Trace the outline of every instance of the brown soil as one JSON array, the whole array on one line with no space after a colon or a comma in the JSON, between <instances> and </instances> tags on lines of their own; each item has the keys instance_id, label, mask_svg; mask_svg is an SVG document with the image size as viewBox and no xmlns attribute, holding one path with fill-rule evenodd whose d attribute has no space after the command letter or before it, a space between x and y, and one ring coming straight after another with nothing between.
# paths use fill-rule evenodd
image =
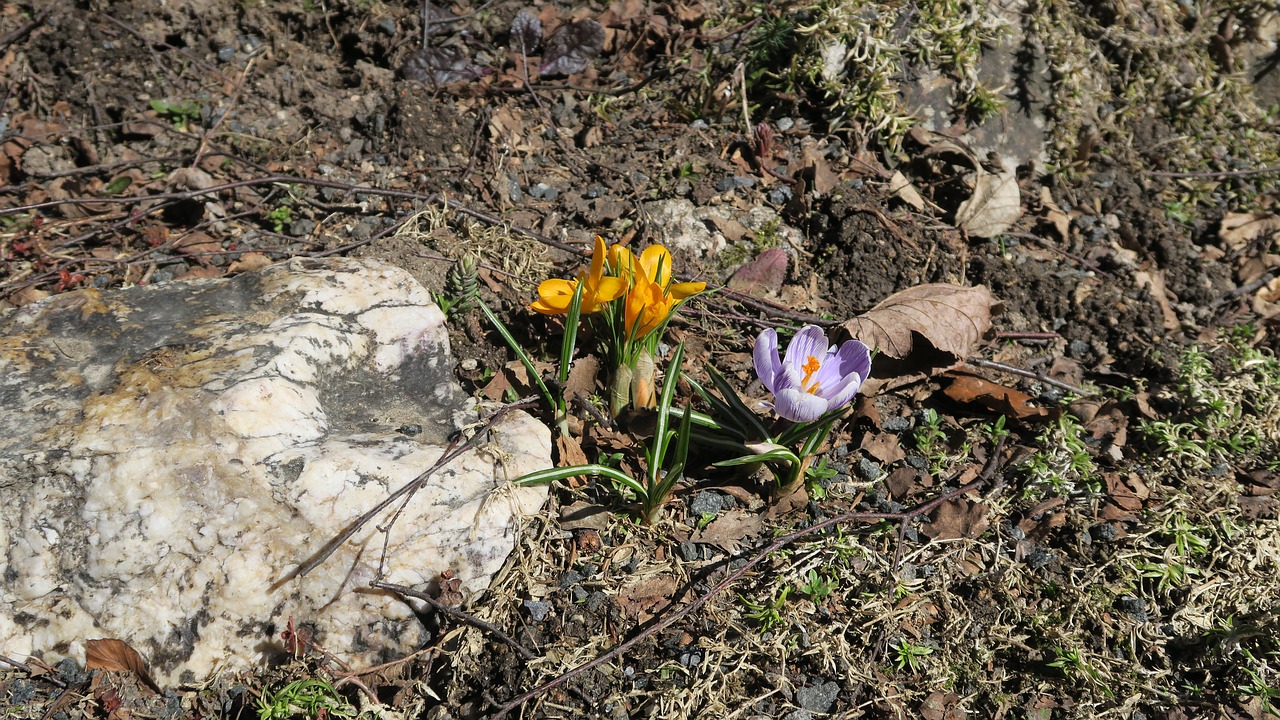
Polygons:
<instances>
[{"instance_id":1,"label":"brown soil","mask_svg":"<svg viewBox=\"0 0 1280 720\"><path fill-rule=\"evenodd\" d=\"M1206 475L1153 478L1158 462L1143 453L1138 424L1180 413L1179 356L1193 342L1215 343L1229 328L1252 322L1249 345L1275 348L1274 322L1241 286L1236 258L1217 233L1224 207L1201 206L1188 218L1172 211L1179 180L1152 174L1174 130L1153 122L1145 135L1051 175L1042 167L1020 169L1021 220L998 238L968 237L955 223L957 184L857 130L825 131L821 103L786 93L754 98L755 120L773 127L773 146L756 162L729 66L706 58L747 52L733 28L750 19L746 9L622 2L603 8L552 3L539 9L548 28L571 18L604 17L605 51L582 72L525 83L506 33L521 4L503 1L434 25L433 43L459 48L484 70L471 79L425 86L400 72L423 41L418 6L371 1L134 0L54 5L32 26L33 3L0 8L0 81L0 304L17 307L63 291L226 275L255 252L270 260L344 253L390 260L448 299L453 261L478 257L480 293L538 358L554 357L560 325L525 311L539 279L574 273L593 234L641 248L660 235L644 203L682 198L732 217L766 206L798 233L784 285L745 305L726 292L693 304L671 337L688 341L691 367L714 363L747 395L762 393L749 374L749 339L765 326L849 320L898 291L926 283L985 284L1004 306L981 356L1030 371L1018 377L988 370L987 378L1047 403L1062 398L1052 379L1097 390L1083 454L1097 464L1095 493L1037 487L1017 465L1044 449L1054 425L1009 412L1011 468L972 500L969 544L941 542L920 522L904 530L860 524L809 537L776 553L729 591L610 662L530 701L524 717L910 717L1189 717L1221 705L1223 717L1262 717L1274 709L1237 688L1259 671L1278 695L1274 665L1249 665L1173 616L1197 597L1186 583L1166 588L1125 560L1171 538L1161 514L1171 506L1208 527L1225 508L1257 539L1274 530L1274 505L1240 517L1245 490L1203 491L1268 464L1256 448ZM477 717L660 622L663 614L694 600L779 534L852 509L884 512L927 501L993 450L987 426L1001 411L943 396L948 380L922 374L866 402L825 448L827 496L779 510L759 481L704 467L680 490L657 528L639 526L604 481L559 489L494 590L470 598L462 607L501 628L536 655L529 660L488 634L441 619L437 656L365 680L391 717ZM72 701L38 674L0 672L0 717L128 717L107 708L118 700L137 717L251 717L261 693L303 676L333 677L334 667L317 660L200 688L168 688L164 700L124 691L60 665ZM459 377L478 390L512 358L499 337L473 308L450 316ZM1277 652L1273 605L1252 595L1231 605L1241 624L1271 628L1233 641L1256 656ZM930 201L917 209L889 191L888 171L850 160L849 147L904 170ZM688 248L676 260L717 287L740 265ZM618 512L600 527L561 530L561 507L594 503ZM735 222L718 226L746 261L774 238ZM714 517L753 518L750 531L712 543L691 540ZM639 452L624 428L583 438L587 450ZM941 412L942 445L929 454L920 438L931 408ZM1129 474L1148 478L1138 505L1113 504ZM802 167L816 152L833 183L819 192ZM1053 226L1041 188L1071 217L1065 237ZM1264 197L1275 185L1251 176L1230 187ZM150 196L240 182L200 197ZM1239 588L1266 583L1240 569ZM902 644L930 649L908 662ZM837 586L826 594L812 584L829 576ZM1094 423L1114 410L1115 426Z\"/></svg>"}]
</instances>

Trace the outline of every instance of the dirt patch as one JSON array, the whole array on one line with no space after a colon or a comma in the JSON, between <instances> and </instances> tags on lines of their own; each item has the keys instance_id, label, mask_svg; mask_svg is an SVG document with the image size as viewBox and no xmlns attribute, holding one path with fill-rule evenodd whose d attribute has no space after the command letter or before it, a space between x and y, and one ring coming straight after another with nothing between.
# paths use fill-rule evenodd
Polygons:
<instances>
[{"instance_id":1,"label":"dirt patch","mask_svg":"<svg viewBox=\"0 0 1280 720\"><path fill-rule=\"evenodd\" d=\"M1053 101L1051 163L1018 167L1016 223L989 238L966 235L956 216L982 176L1001 172L999 156L946 160L902 141L906 120L887 86L892 47L834 80L819 51L834 26L861 37L859 16L820 10L830 22L810 32L810 10L625 2L590 9L553 2L536 8L545 37L571 22L599 21L605 39L597 55L567 78L537 72L544 58L512 52L508 30L522 4L435 8L426 29L418 5L349 0L292 3L135 1L53 9L35 24L35 8L13 3L0 10L0 302L16 307L65 291L224 276L288 258L346 253L387 260L411 271L447 308L452 345L468 389L485 387L513 359L498 333L465 298L484 300L540 364L558 355L561 320L528 312L540 280L577 274L594 234L639 250L662 236L675 250L675 267L714 286L674 323L658 355L684 340L690 375L704 384L713 365L752 403L770 398L754 374L750 342L764 328L839 323L922 283L986 284L1003 305L987 344L968 361L1006 400L1017 392L1022 413L947 392L955 376L917 375L860 404L817 454L804 496L773 504L769 477L709 466L722 457L705 445L655 528L634 521L634 495L601 478L563 482L490 592L447 597L492 628L427 613L437 640L419 656L368 675L348 673L315 648L287 667L146 699L69 664L0 673L0 695L37 716L69 697L89 714L119 707L170 719L248 712L304 677L331 682L334 702L384 704L382 716L477 717L635 637L628 652L533 698L526 716L695 717L917 716L1156 717L1229 706L1250 717L1275 716L1274 611L1276 397L1273 238L1234 250L1219 239L1218 219L1229 210L1267 212L1276 174L1256 171L1277 155L1274 123L1240 90L1229 56L1256 20L1250 12L1192 17L1172 6L1103 14L1051 3L1060 32L1037 35L1067 100L1115 85L1126 106ZM749 562L776 536L847 512L896 514L970 482L994 454L1002 470L987 484L907 522L847 522L795 540L670 626L644 634ZM572 438L590 459L639 472L652 419L599 420L603 378L573 407ZM925 8L888 7L911 54L951 47L941 71L962 84L993 25L952 32ZM770 248L787 254L786 278L744 297L719 287L736 270ZM717 212L668 239L664 201ZM968 85L960 118L1000 118L987 88ZM1273 274L1244 289L1233 271L1244 252ZM1128 88L1171 88L1175 66L1186 81L1155 99L1130 98ZM1098 56L1104 79L1059 61ZM562 508L592 506L599 521L579 526ZM1220 74L1197 49L1227 48ZM411 82L401 68L412 57L418 70L440 81ZM678 399L712 411L683 383ZM578 355L601 354L589 329ZM916 194L901 194L894 167ZM746 226L765 207L774 219ZM1121 67L1143 80L1121 84Z\"/></svg>"}]
</instances>

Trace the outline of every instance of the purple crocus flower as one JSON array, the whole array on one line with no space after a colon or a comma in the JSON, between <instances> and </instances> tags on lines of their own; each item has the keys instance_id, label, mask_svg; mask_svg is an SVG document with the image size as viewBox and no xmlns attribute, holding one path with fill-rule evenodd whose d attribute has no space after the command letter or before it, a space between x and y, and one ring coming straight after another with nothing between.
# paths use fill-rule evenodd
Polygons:
<instances>
[{"instance_id":1,"label":"purple crocus flower","mask_svg":"<svg viewBox=\"0 0 1280 720\"><path fill-rule=\"evenodd\" d=\"M871 363L868 347L860 341L849 339L838 348L832 347L821 328L810 325L803 328L796 334L786 351L785 359L780 360L778 338L776 330L766 329L759 335L753 353L755 370L762 383L775 397L774 410L782 417L795 422L812 422L828 412L842 407L851 401L869 374Z\"/></svg>"}]
</instances>

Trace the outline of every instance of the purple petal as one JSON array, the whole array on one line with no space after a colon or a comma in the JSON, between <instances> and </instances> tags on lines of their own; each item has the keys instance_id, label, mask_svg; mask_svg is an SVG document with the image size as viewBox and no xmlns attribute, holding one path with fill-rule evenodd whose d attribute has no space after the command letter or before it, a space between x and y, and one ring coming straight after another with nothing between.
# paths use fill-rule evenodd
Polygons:
<instances>
[{"instance_id":1,"label":"purple petal","mask_svg":"<svg viewBox=\"0 0 1280 720\"><path fill-rule=\"evenodd\" d=\"M776 380L775 379L781 367L778 350L778 338L775 330L770 328L763 331L758 337L753 352L753 358L755 371L761 382L770 392L774 392Z\"/></svg>"},{"instance_id":2,"label":"purple petal","mask_svg":"<svg viewBox=\"0 0 1280 720\"><path fill-rule=\"evenodd\" d=\"M829 388L822 388L821 393L827 400L829 409L833 410L842 407L850 402L857 393L863 382L863 377L856 373L850 373L839 382L834 384Z\"/></svg>"},{"instance_id":3,"label":"purple petal","mask_svg":"<svg viewBox=\"0 0 1280 720\"><path fill-rule=\"evenodd\" d=\"M825 413L829 406L828 402L822 398L798 389L787 388L778 392L775 397L775 410L779 416L794 422L809 422L817 419Z\"/></svg>"},{"instance_id":4,"label":"purple petal","mask_svg":"<svg viewBox=\"0 0 1280 720\"><path fill-rule=\"evenodd\" d=\"M797 368L787 364L782 364L774 378L775 385L772 391L776 394L784 390L793 389L803 391L803 371Z\"/></svg>"},{"instance_id":5,"label":"purple petal","mask_svg":"<svg viewBox=\"0 0 1280 720\"><path fill-rule=\"evenodd\" d=\"M801 329L792 340L787 349L785 363L803 372L803 367L809 357L824 358L827 352L829 343L823 331L817 326L809 325Z\"/></svg>"},{"instance_id":6,"label":"purple petal","mask_svg":"<svg viewBox=\"0 0 1280 720\"><path fill-rule=\"evenodd\" d=\"M842 344L837 353L838 369L843 376L855 372L863 381L870 376L871 362L868 346L857 340L849 340Z\"/></svg>"}]
</instances>

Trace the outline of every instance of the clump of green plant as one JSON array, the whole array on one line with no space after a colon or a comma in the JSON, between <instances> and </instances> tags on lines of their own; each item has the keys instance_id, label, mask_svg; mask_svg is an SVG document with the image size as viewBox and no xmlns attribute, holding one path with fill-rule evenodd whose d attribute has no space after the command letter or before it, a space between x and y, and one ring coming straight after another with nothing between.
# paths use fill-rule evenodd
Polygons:
<instances>
[{"instance_id":1,"label":"clump of green plant","mask_svg":"<svg viewBox=\"0 0 1280 720\"><path fill-rule=\"evenodd\" d=\"M934 652L933 648L925 644L915 643L903 638L891 649L894 656L894 665L900 671L907 669L913 673L919 672L923 664L923 659Z\"/></svg>"},{"instance_id":2,"label":"clump of green plant","mask_svg":"<svg viewBox=\"0 0 1280 720\"><path fill-rule=\"evenodd\" d=\"M878 133L891 148L914 121L902 106L897 85L908 64L914 63L951 75L957 82L956 108L983 117L998 109L999 98L977 80L977 64L984 44L995 44L1005 24L969 0L933 0L907 5L886 2L850 3L839 0L822 0L814 4L786 10L767 10L751 30L747 63L748 84L757 97L777 91L805 96L826 109L828 126L836 128L858 121L867 131Z\"/></svg>"},{"instance_id":3,"label":"clump of green plant","mask_svg":"<svg viewBox=\"0 0 1280 720\"><path fill-rule=\"evenodd\" d=\"M282 204L267 214L266 218L271 224L273 232L278 234L284 232L288 225L293 222L293 209L288 205Z\"/></svg>"},{"instance_id":4,"label":"clump of green plant","mask_svg":"<svg viewBox=\"0 0 1280 720\"><path fill-rule=\"evenodd\" d=\"M1038 498L1048 495L1067 496L1080 493L1095 494L1102 490L1101 484L1093 457L1085 440L1085 432L1078 420L1068 412L1063 412L1059 419L1039 435L1034 445L1037 449L1022 466L1026 479L1023 493L1025 497Z\"/></svg>"},{"instance_id":5,"label":"clump of green plant","mask_svg":"<svg viewBox=\"0 0 1280 720\"><path fill-rule=\"evenodd\" d=\"M1275 450L1280 440L1280 362L1268 351L1249 346L1245 338L1252 333L1236 332L1217 355L1218 361L1200 346L1190 347L1180 356L1175 386L1177 399L1183 406L1169 418L1142 422L1139 427L1154 456L1181 469L1203 469L1222 463L1255 457L1266 463L1275 464Z\"/></svg>"},{"instance_id":6,"label":"clump of green plant","mask_svg":"<svg viewBox=\"0 0 1280 720\"><path fill-rule=\"evenodd\" d=\"M348 718L357 716L357 710L345 701L330 683L322 679L312 678L292 682L273 692L263 692L258 702L258 720L292 720L301 716L310 720L318 720L322 718Z\"/></svg>"}]
</instances>

